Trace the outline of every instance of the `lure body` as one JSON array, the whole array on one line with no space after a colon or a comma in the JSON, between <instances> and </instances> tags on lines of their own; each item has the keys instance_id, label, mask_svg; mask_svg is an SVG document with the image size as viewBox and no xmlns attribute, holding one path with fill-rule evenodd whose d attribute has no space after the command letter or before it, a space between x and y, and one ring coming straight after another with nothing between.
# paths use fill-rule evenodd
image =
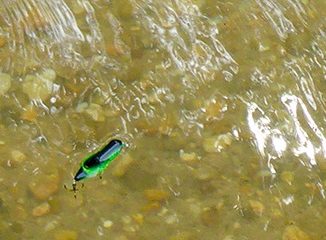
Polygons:
<instances>
[{"instance_id":1,"label":"lure body","mask_svg":"<svg viewBox=\"0 0 326 240\"><path fill-rule=\"evenodd\" d=\"M80 169L79 169L74 178L74 182L79 181L83 179L90 178L101 174L108 166L120 153L124 145L121 140L113 139L102 149L96 153L89 156L82 161Z\"/></svg>"}]
</instances>

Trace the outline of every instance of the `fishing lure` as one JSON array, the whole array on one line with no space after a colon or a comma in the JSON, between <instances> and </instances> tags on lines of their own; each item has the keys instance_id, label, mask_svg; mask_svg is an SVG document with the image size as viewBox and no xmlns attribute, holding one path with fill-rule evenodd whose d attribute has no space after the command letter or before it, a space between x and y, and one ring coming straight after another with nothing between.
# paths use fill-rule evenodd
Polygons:
<instances>
[{"instance_id":1,"label":"fishing lure","mask_svg":"<svg viewBox=\"0 0 326 240\"><path fill-rule=\"evenodd\" d=\"M87 157L83 160L79 169L75 175L73 180L71 192L72 190L76 199L77 182L85 179L97 176L101 176L103 172L109 165L120 153L125 145L121 140L113 139L104 147L99 151ZM64 186L66 189L68 188Z\"/></svg>"}]
</instances>

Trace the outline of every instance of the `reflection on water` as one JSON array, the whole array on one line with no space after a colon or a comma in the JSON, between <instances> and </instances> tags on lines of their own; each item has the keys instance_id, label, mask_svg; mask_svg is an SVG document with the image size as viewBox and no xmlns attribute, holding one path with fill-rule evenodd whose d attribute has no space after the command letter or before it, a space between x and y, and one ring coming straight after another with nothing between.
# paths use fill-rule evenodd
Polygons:
<instances>
[{"instance_id":1,"label":"reflection on water","mask_svg":"<svg viewBox=\"0 0 326 240\"><path fill-rule=\"evenodd\" d=\"M286 239L325 239L325 189L326 150L325 129L325 23L325 2L304 0L251 1L171 0L167 1L137 0L120 1L56 0L0 0L0 150L2 158L0 168L0 239L94 239L109 238L114 240L137 239ZM127 140L130 146L105 172L102 180L94 179L88 180L76 199L61 186L70 182L83 157L107 143L115 135Z\"/></svg>"}]
</instances>

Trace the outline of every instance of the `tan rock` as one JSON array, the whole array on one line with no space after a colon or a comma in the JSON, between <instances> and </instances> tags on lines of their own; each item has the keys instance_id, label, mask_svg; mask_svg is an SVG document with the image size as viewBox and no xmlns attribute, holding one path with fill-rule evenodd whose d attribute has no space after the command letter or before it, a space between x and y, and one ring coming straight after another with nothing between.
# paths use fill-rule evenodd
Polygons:
<instances>
[{"instance_id":1,"label":"tan rock","mask_svg":"<svg viewBox=\"0 0 326 240\"><path fill-rule=\"evenodd\" d=\"M37 99L45 100L49 98L52 92L53 86L53 82L49 79L43 77L39 75L27 75L24 80L23 85L22 83L23 91L23 92L29 96L30 100Z\"/></svg>"},{"instance_id":2,"label":"tan rock","mask_svg":"<svg viewBox=\"0 0 326 240\"><path fill-rule=\"evenodd\" d=\"M169 193L163 190L159 189L146 189L144 193L146 198L148 199L146 200L153 201L162 201L166 200L169 196Z\"/></svg>"},{"instance_id":3,"label":"tan rock","mask_svg":"<svg viewBox=\"0 0 326 240\"><path fill-rule=\"evenodd\" d=\"M7 93L11 86L11 82L12 80L10 75L9 74L0 72L0 95L3 95Z\"/></svg>"},{"instance_id":4,"label":"tan rock","mask_svg":"<svg viewBox=\"0 0 326 240\"><path fill-rule=\"evenodd\" d=\"M120 177L124 176L127 171L134 161L134 160L129 154L125 154L122 158L119 159L114 167L112 172L113 176Z\"/></svg>"},{"instance_id":5,"label":"tan rock","mask_svg":"<svg viewBox=\"0 0 326 240\"><path fill-rule=\"evenodd\" d=\"M181 232L179 233L178 233L175 235L169 238L169 240L188 240L192 239L191 233L187 232Z\"/></svg>"},{"instance_id":6,"label":"tan rock","mask_svg":"<svg viewBox=\"0 0 326 240\"><path fill-rule=\"evenodd\" d=\"M293 225L289 226L287 226L284 231L282 236L282 240L311 240L311 238L303 231L298 227Z\"/></svg>"},{"instance_id":7,"label":"tan rock","mask_svg":"<svg viewBox=\"0 0 326 240\"><path fill-rule=\"evenodd\" d=\"M276 219L280 219L283 215L281 211L279 209L273 208L272 207L271 214L272 218Z\"/></svg>"},{"instance_id":8,"label":"tan rock","mask_svg":"<svg viewBox=\"0 0 326 240\"><path fill-rule=\"evenodd\" d=\"M216 173L211 169L212 168L207 166L204 166L200 167L194 171L193 172L196 179L203 181L207 181L211 179L215 176L216 176Z\"/></svg>"},{"instance_id":9,"label":"tan rock","mask_svg":"<svg viewBox=\"0 0 326 240\"><path fill-rule=\"evenodd\" d=\"M223 102L219 101L216 99L212 99L210 100L205 102L205 115L206 115L208 119L213 119L219 117L219 116L221 113L222 108L224 104Z\"/></svg>"},{"instance_id":10,"label":"tan rock","mask_svg":"<svg viewBox=\"0 0 326 240\"><path fill-rule=\"evenodd\" d=\"M232 235L228 235L224 237L223 240L234 240L234 237Z\"/></svg>"},{"instance_id":11,"label":"tan rock","mask_svg":"<svg viewBox=\"0 0 326 240\"><path fill-rule=\"evenodd\" d=\"M16 163L19 164L25 161L26 159L26 155L20 151L18 150L12 150L11 153L12 160Z\"/></svg>"},{"instance_id":12,"label":"tan rock","mask_svg":"<svg viewBox=\"0 0 326 240\"><path fill-rule=\"evenodd\" d=\"M52 69L44 69L39 75L41 78L46 79L52 82L56 79L56 72Z\"/></svg>"},{"instance_id":13,"label":"tan rock","mask_svg":"<svg viewBox=\"0 0 326 240\"><path fill-rule=\"evenodd\" d=\"M203 147L206 152L211 153L217 152L217 138L215 137L208 137L210 138L205 138L203 141Z\"/></svg>"},{"instance_id":14,"label":"tan rock","mask_svg":"<svg viewBox=\"0 0 326 240\"><path fill-rule=\"evenodd\" d=\"M217 211L216 207L206 207L208 208L204 208L201 214L201 220L204 225L209 226L215 225L217 224L219 219L218 218L218 209Z\"/></svg>"},{"instance_id":15,"label":"tan rock","mask_svg":"<svg viewBox=\"0 0 326 240\"><path fill-rule=\"evenodd\" d=\"M109 55L114 57L119 56L123 54L123 50L117 45L115 45L111 43L112 44L108 44L106 47L106 51Z\"/></svg>"},{"instance_id":16,"label":"tan rock","mask_svg":"<svg viewBox=\"0 0 326 240\"><path fill-rule=\"evenodd\" d=\"M0 36L0 48L4 47L5 46L7 41L6 40L3 36Z\"/></svg>"},{"instance_id":17,"label":"tan rock","mask_svg":"<svg viewBox=\"0 0 326 240\"><path fill-rule=\"evenodd\" d=\"M103 227L106 228L111 228L113 226L113 222L110 220L105 220L103 223Z\"/></svg>"},{"instance_id":18,"label":"tan rock","mask_svg":"<svg viewBox=\"0 0 326 240\"><path fill-rule=\"evenodd\" d=\"M152 202L151 202L146 205L142 208L143 211L148 212L155 210L157 210L161 208L161 204L158 202L154 202L156 201Z\"/></svg>"},{"instance_id":19,"label":"tan rock","mask_svg":"<svg viewBox=\"0 0 326 240\"><path fill-rule=\"evenodd\" d=\"M188 153L183 151L185 150L180 150L179 154L181 159L182 160L186 162L193 162L199 159L198 158L198 157L196 153L194 152L190 152Z\"/></svg>"},{"instance_id":20,"label":"tan rock","mask_svg":"<svg viewBox=\"0 0 326 240\"><path fill-rule=\"evenodd\" d=\"M252 210L257 216L261 216L263 213L265 209L264 205L259 201L255 200L249 200L249 204Z\"/></svg>"},{"instance_id":21,"label":"tan rock","mask_svg":"<svg viewBox=\"0 0 326 240\"><path fill-rule=\"evenodd\" d=\"M209 137L204 139L203 143L203 147L206 152L211 153L217 152L232 144L232 134L228 133L224 134L223 134L216 136Z\"/></svg>"},{"instance_id":22,"label":"tan rock","mask_svg":"<svg viewBox=\"0 0 326 240\"><path fill-rule=\"evenodd\" d=\"M128 240L128 238L124 235L120 235L118 236L117 236L113 239L116 240Z\"/></svg>"},{"instance_id":23,"label":"tan rock","mask_svg":"<svg viewBox=\"0 0 326 240\"><path fill-rule=\"evenodd\" d=\"M49 213L50 211L50 207L49 203L45 202L43 203L38 206L34 208L33 207L32 214L35 217L40 217Z\"/></svg>"},{"instance_id":24,"label":"tan rock","mask_svg":"<svg viewBox=\"0 0 326 240\"><path fill-rule=\"evenodd\" d=\"M105 113L101 105L95 104L96 103L92 103L85 109L85 113L86 113L95 121L99 122L103 122L105 119Z\"/></svg>"},{"instance_id":25,"label":"tan rock","mask_svg":"<svg viewBox=\"0 0 326 240\"><path fill-rule=\"evenodd\" d=\"M60 223L56 220L53 220L49 222L45 225L44 229L46 232L54 230L59 224Z\"/></svg>"},{"instance_id":26,"label":"tan rock","mask_svg":"<svg viewBox=\"0 0 326 240\"><path fill-rule=\"evenodd\" d=\"M21 113L20 118L24 120L32 122L36 120L37 116L38 115L36 110L35 107L31 106L29 106Z\"/></svg>"},{"instance_id":27,"label":"tan rock","mask_svg":"<svg viewBox=\"0 0 326 240\"><path fill-rule=\"evenodd\" d=\"M86 102L81 102L83 103L79 103L76 108L76 112L80 113L85 111L88 107L88 103Z\"/></svg>"},{"instance_id":28,"label":"tan rock","mask_svg":"<svg viewBox=\"0 0 326 240\"><path fill-rule=\"evenodd\" d=\"M10 214L11 218L21 221L25 221L27 219L28 215L27 211L25 209L22 205L19 204L18 203L12 211L10 211Z\"/></svg>"},{"instance_id":29,"label":"tan rock","mask_svg":"<svg viewBox=\"0 0 326 240\"><path fill-rule=\"evenodd\" d=\"M41 200L46 200L51 196L58 191L59 177L58 175L54 174L52 174L31 182L29 184L29 188L30 190L33 194L36 199Z\"/></svg>"},{"instance_id":30,"label":"tan rock","mask_svg":"<svg viewBox=\"0 0 326 240\"><path fill-rule=\"evenodd\" d=\"M77 240L78 236L77 232L70 230L61 230L56 233L55 232L55 236L54 239L57 240Z\"/></svg>"},{"instance_id":31,"label":"tan rock","mask_svg":"<svg viewBox=\"0 0 326 240\"><path fill-rule=\"evenodd\" d=\"M143 224L144 220L144 217L141 213L137 213L137 214L132 215L133 220L139 224L141 224L139 225Z\"/></svg>"}]
</instances>

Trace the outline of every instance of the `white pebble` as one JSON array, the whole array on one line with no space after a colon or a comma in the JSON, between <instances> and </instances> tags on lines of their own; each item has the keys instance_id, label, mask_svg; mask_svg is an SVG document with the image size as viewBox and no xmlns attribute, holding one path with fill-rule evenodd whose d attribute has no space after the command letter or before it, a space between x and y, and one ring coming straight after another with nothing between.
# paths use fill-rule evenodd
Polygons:
<instances>
[{"instance_id":1,"label":"white pebble","mask_svg":"<svg viewBox=\"0 0 326 240\"><path fill-rule=\"evenodd\" d=\"M113 223L111 220L105 220L103 223L103 225L105 228L109 228L112 227Z\"/></svg>"},{"instance_id":2,"label":"white pebble","mask_svg":"<svg viewBox=\"0 0 326 240\"><path fill-rule=\"evenodd\" d=\"M40 77L43 78L44 78L52 82L56 79L56 72L52 69L45 69L44 71L40 73Z\"/></svg>"},{"instance_id":3,"label":"white pebble","mask_svg":"<svg viewBox=\"0 0 326 240\"><path fill-rule=\"evenodd\" d=\"M203 147L205 151L210 153L219 152L225 148L226 147L232 144L232 134L228 133L224 134L223 134L216 136L205 138L203 142Z\"/></svg>"},{"instance_id":4,"label":"white pebble","mask_svg":"<svg viewBox=\"0 0 326 240\"><path fill-rule=\"evenodd\" d=\"M23 91L23 92L27 94L31 100L36 99L46 100L51 94L53 89L53 83L51 79L45 78L41 76L29 75L27 75L24 80L23 85L22 83Z\"/></svg>"},{"instance_id":5,"label":"white pebble","mask_svg":"<svg viewBox=\"0 0 326 240\"><path fill-rule=\"evenodd\" d=\"M91 103L85 111L93 120L99 122L103 122L105 119L105 115L102 106L97 104Z\"/></svg>"},{"instance_id":6,"label":"white pebble","mask_svg":"<svg viewBox=\"0 0 326 240\"><path fill-rule=\"evenodd\" d=\"M88 106L88 103L86 102L81 102L83 103L79 103L76 108L76 110L79 114L80 113L86 110Z\"/></svg>"},{"instance_id":7,"label":"white pebble","mask_svg":"<svg viewBox=\"0 0 326 240\"><path fill-rule=\"evenodd\" d=\"M55 229L58 224L58 221L54 220L46 224L45 229L45 231L51 231Z\"/></svg>"},{"instance_id":8,"label":"white pebble","mask_svg":"<svg viewBox=\"0 0 326 240\"><path fill-rule=\"evenodd\" d=\"M124 223L125 224L129 224L131 221L132 220L130 216L124 216L123 215L122 220Z\"/></svg>"},{"instance_id":9,"label":"white pebble","mask_svg":"<svg viewBox=\"0 0 326 240\"><path fill-rule=\"evenodd\" d=\"M167 216L166 221L167 224L174 224L178 222L178 218L176 214L172 214L172 215Z\"/></svg>"},{"instance_id":10,"label":"white pebble","mask_svg":"<svg viewBox=\"0 0 326 240\"><path fill-rule=\"evenodd\" d=\"M188 162L194 161L194 160L198 159L198 158L195 152L191 152L189 153L183 152L185 151L181 149L179 152L180 157L183 161Z\"/></svg>"},{"instance_id":11,"label":"white pebble","mask_svg":"<svg viewBox=\"0 0 326 240\"><path fill-rule=\"evenodd\" d=\"M25 159L26 161L26 155L20 151L18 150L12 150L11 153L12 159L18 163L22 163Z\"/></svg>"}]
</instances>

